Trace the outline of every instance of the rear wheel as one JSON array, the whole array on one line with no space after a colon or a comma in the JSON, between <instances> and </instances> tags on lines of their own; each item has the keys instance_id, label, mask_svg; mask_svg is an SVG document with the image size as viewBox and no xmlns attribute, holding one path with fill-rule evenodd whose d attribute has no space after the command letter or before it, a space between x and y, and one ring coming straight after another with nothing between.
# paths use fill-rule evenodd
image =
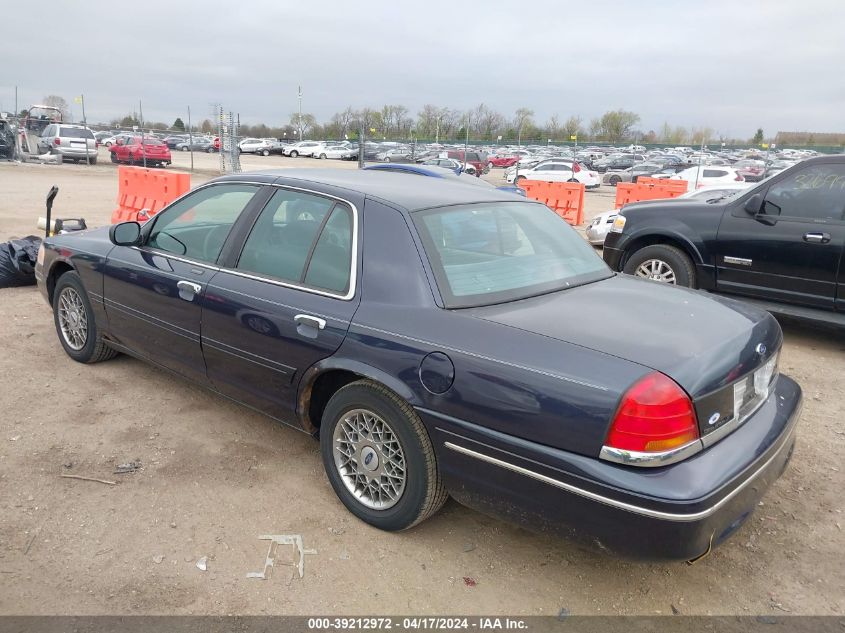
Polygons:
<instances>
[{"instance_id":1,"label":"rear wheel","mask_svg":"<svg viewBox=\"0 0 845 633\"><path fill-rule=\"evenodd\" d=\"M295 150L294 150L290 152L289 156L293 158L295 158L299 156L299 153Z\"/></svg>"},{"instance_id":2,"label":"rear wheel","mask_svg":"<svg viewBox=\"0 0 845 633\"><path fill-rule=\"evenodd\" d=\"M321 153L319 156L320 159L326 159L327 157L328 156L324 153Z\"/></svg>"},{"instance_id":3,"label":"rear wheel","mask_svg":"<svg viewBox=\"0 0 845 633\"><path fill-rule=\"evenodd\" d=\"M110 152L110 156L112 164L113 163L119 163L118 159L117 158L116 153L112 152Z\"/></svg>"},{"instance_id":4,"label":"rear wheel","mask_svg":"<svg viewBox=\"0 0 845 633\"><path fill-rule=\"evenodd\" d=\"M634 252L625 264L624 269L625 273L659 282L688 287L695 288L695 268L689 257L679 248L664 244L658 244L646 247Z\"/></svg>"},{"instance_id":5,"label":"rear wheel","mask_svg":"<svg viewBox=\"0 0 845 633\"><path fill-rule=\"evenodd\" d=\"M262 156L266 157L270 155L270 154L269 150L265 149L264 149L260 152Z\"/></svg>"},{"instance_id":6,"label":"rear wheel","mask_svg":"<svg viewBox=\"0 0 845 633\"><path fill-rule=\"evenodd\" d=\"M182 146L180 149L180 151L189 151L189 148L186 146Z\"/></svg>"},{"instance_id":7,"label":"rear wheel","mask_svg":"<svg viewBox=\"0 0 845 633\"><path fill-rule=\"evenodd\" d=\"M333 489L349 511L367 523L384 530L395 531L410 528L435 513L445 502L447 494L438 469L432 444L421 420L408 403L386 388L374 382L362 380L350 384L337 391L330 400L323 415L320 431L321 452L324 466Z\"/></svg>"},{"instance_id":8,"label":"rear wheel","mask_svg":"<svg viewBox=\"0 0 845 633\"><path fill-rule=\"evenodd\" d=\"M613 186L617 186L621 180L620 177L616 176L611 176L609 179L609 183Z\"/></svg>"},{"instance_id":9,"label":"rear wheel","mask_svg":"<svg viewBox=\"0 0 845 633\"><path fill-rule=\"evenodd\" d=\"M99 337L90 302L80 278L75 272L67 272L58 279L54 292L53 306L55 324L60 341L65 351L73 360L83 363L94 363L110 359L117 355L116 351L106 345Z\"/></svg>"},{"instance_id":10,"label":"rear wheel","mask_svg":"<svg viewBox=\"0 0 845 633\"><path fill-rule=\"evenodd\" d=\"M90 165L96 165L97 163L97 157L90 157L89 162Z\"/></svg>"}]
</instances>

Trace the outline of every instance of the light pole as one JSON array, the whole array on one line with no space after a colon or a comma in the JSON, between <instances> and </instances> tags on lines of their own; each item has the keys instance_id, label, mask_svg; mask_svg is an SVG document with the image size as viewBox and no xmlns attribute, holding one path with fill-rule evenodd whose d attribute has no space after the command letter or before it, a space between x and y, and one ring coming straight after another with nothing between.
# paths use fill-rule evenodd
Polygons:
<instances>
[{"instance_id":1,"label":"light pole","mask_svg":"<svg viewBox=\"0 0 845 633\"><path fill-rule=\"evenodd\" d=\"M298 88L299 112L299 140L302 141L302 91L301 84Z\"/></svg>"}]
</instances>

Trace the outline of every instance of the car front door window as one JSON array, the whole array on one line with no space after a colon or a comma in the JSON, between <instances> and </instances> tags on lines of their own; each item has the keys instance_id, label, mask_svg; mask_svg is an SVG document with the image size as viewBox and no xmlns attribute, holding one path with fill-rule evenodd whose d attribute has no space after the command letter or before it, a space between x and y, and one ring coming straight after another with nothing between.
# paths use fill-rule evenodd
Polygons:
<instances>
[{"instance_id":1,"label":"car front door window","mask_svg":"<svg viewBox=\"0 0 845 633\"><path fill-rule=\"evenodd\" d=\"M763 210L765 214L819 221L841 221L845 212L845 165L837 164L819 164L797 171L771 186L766 195Z\"/></svg>"},{"instance_id":2,"label":"car front door window","mask_svg":"<svg viewBox=\"0 0 845 633\"><path fill-rule=\"evenodd\" d=\"M230 229L257 190L257 186L238 184L224 184L202 188L177 202L157 217L146 242L147 246L176 255L210 263L216 262Z\"/></svg>"}]
</instances>

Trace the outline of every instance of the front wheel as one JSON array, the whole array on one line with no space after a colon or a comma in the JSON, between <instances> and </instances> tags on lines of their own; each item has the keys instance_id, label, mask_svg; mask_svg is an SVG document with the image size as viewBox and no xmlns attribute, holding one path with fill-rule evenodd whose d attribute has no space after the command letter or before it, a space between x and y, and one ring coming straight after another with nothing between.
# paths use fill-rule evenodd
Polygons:
<instances>
[{"instance_id":1,"label":"front wheel","mask_svg":"<svg viewBox=\"0 0 845 633\"><path fill-rule=\"evenodd\" d=\"M109 347L99 338L91 305L81 280L76 272L67 272L60 277L56 284L53 302L54 320L59 339L65 351L73 360L83 363L94 363L110 359L117 355L116 351Z\"/></svg>"},{"instance_id":2,"label":"front wheel","mask_svg":"<svg viewBox=\"0 0 845 633\"><path fill-rule=\"evenodd\" d=\"M299 153L295 150L290 152L289 156L293 158L297 158L299 155Z\"/></svg>"},{"instance_id":3,"label":"front wheel","mask_svg":"<svg viewBox=\"0 0 845 633\"><path fill-rule=\"evenodd\" d=\"M326 159L327 157L328 156L324 153L321 153L319 156L320 159Z\"/></svg>"},{"instance_id":4,"label":"front wheel","mask_svg":"<svg viewBox=\"0 0 845 633\"><path fill-rule=\"evenodd\" d=\"M683 251L676 247L664 244L656 244L635 251L625 264L624 269L625 273L659 282L688 287L695 288L695 269L691 260Z\"/></svg>"},{"instance_id":5,"label":"front wheel","mask_svg":"<svg viewBox=\"0 0 845 633\"><path fill-rule=\"evenodd\" d=\"M265 149L261 151L261 155L265 157L269 156L270 154L269 150Z\"/></svg>"},{"instance_id":6,"label":"front wheel","mask_svg":"<svg viewBox=\"0 0 845 633\"><path fill-rule=\"evenodd\" d=\"M437 465L433 446L422 422L409 404L384 387L367 379L344 386L332 396L323 414L320 432L321 453L325 469L333 489L349 511L364 521L380 529L391 531L408 529L434 514L445 502L447 495Z\"/></svg>"},{"instance_id":7,"label":"front wheel","mask_svg":"<svg viewBox=\"0 0 845 633\"><path fill-rule=\"evenodd\" d=\"M180 149L180 151L189 151L189 148L186 146L182 146Z\"/></svg>"}]
</instances>

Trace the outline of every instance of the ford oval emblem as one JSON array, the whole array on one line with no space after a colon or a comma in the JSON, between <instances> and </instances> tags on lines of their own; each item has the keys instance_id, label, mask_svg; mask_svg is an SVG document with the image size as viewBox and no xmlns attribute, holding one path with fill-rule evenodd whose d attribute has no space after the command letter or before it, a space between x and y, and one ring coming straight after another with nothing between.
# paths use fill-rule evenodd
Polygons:
<instances>
[{"instance_id":1,"label":"ford oval emblem","mask_svg":"<svg viewBox=\"0 0 845 633\"><path fill-rule=\"evenodd\" d=\"M755 350L759 356L765 356L767 349L766 345L762 343L760 343L756 346Z\"/></svg>"},{"instance_id":2,"label":"ford oval emblem","mask_svg":"<svg viewBox=\"0 0 845 633\"><path fill-rule=\"evenodd\" d=\"M364 460L365 465L369 465L374 457L374 453L370 452L368 452L365 457Z\"/></svg>"},{"instance_id":3,"label":"ford oval emblem","mask_svg":"<svg viewBox=\"0 0 845 633\"><path fill-rule=\"evenodd\" d=\"M721 417L720 413L718 412L713 413L708 420L708 425L713 425L717 423Z\"/></svg>"}]
</instances>

